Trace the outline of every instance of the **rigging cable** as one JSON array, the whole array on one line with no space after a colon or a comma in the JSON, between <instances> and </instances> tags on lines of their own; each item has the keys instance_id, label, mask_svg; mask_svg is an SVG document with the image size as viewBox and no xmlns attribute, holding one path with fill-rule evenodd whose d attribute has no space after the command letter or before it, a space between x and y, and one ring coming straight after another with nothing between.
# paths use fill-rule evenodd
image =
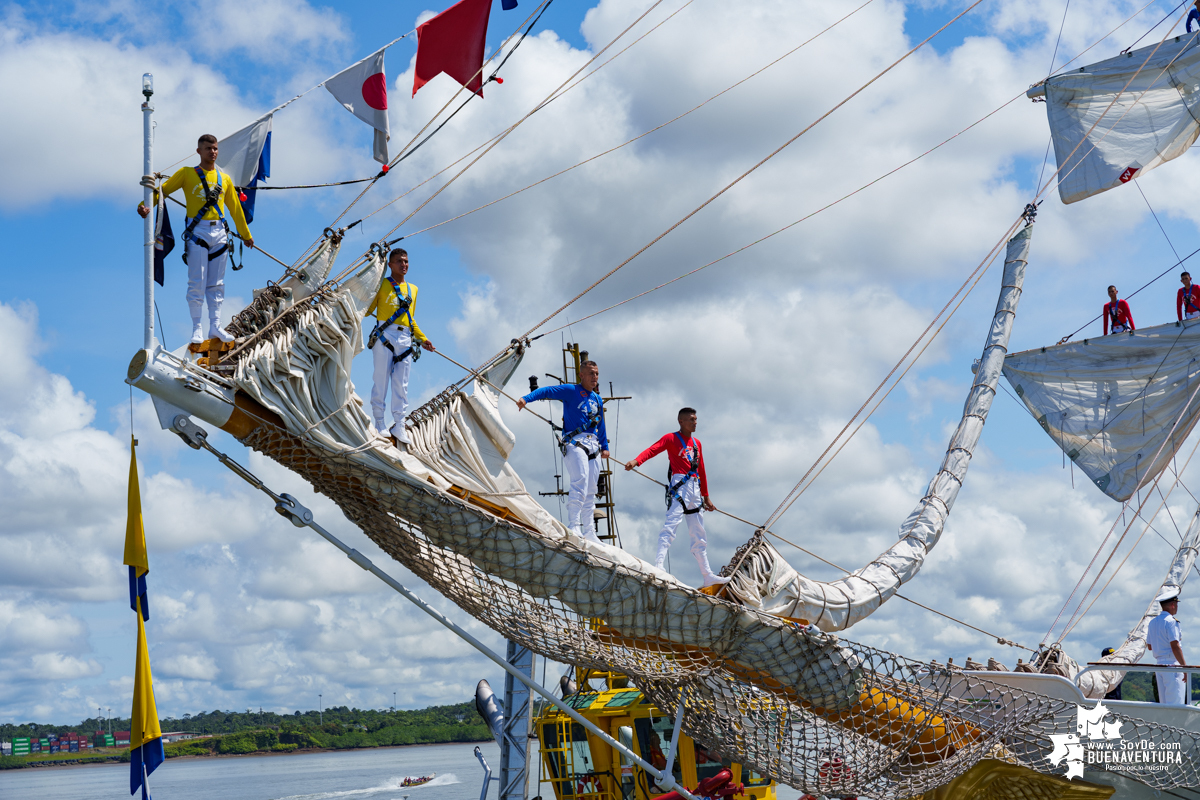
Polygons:
<instances>
[{"instance_id":1,"label":"rigging cable","mask_svg":"<svg viewBox=\"0 0 1200 800\"><path fill-rule=\"evenodd\" d=\"M476 208L430 226L406 235L405 238L409 238L457 220L503 201L622 148L680 120L782 61L850 17L875 0L866 1L803 42L757 70L679 115L624 142L565 168L542 179ZM557 99L631 47L655 29L652 29L637 40L557 95L553 99ZM408 195L408 192L387 204L394 202ZM655 26L655 28L667 21L669 16ZM377 213L386 205L371 214Z\"/></svg>"},{"instance_id":2,"label":"rigging cable","mask_svg":"<svg viewBox=\"0 0 1200 800\"><path fill-rule=\"evenodd\" d=\"M548 104L565 86L618 41L664 1L656 0L653 4L648 8L627 27L613 38L591 58L550 93L547 97L505 130L488 142L477 156L460 170L409 214L380 238L377 244L393 244L404 237L385 243L385 239L397 230L431 202L523 123ZM364 259L360 259L342 270L332 281L336 283L352 272ZM687 0L686 7L694 0Z\"/></svg>"},{"instance_id":3,"label":"rigging cable","mask_svg":"<svg viewBox=\"0 0 1200 800\"><path fill-rule=\"evenodd\" d=\"M1025 94L1025 92L1021 92L1000 106L993 110L962 130L914 158L902 164L889 172L882 175L850 193L828 204L784 227L779 229L768 235L754 241L743 247L733 251L722 257L681 275L671 280L631 297L593 313L576 320L576 322L581 322L631 301L657 290L665 287L677 281L687 277L709 266L711 266L744 250L790 228L797 224L806 220L834 206L866 189L885 178L889 177L896 172L910 165L916 161L930 154L941 147L964 133L965 133L992 116L1002 110ZM1144 6L1107 33L1104 37L1102 37L1087 48L1086 48L1073 58L1064 63L1064 67L1077 60L1084 54L1102 42L1134 18L1152 4L1155 0L1151 0L1151 2ZM410 237L437 227L448 222L451 222L466 215L482 209L499 201L498 200L475 209L475 210L443 222L425 229L420 230L408 235ZM527 189L537 185L542 182L565 172L575 167L570 167L568 169L550 176L542 181L540 181L525 188ZM564 326L550 330L531 339L541 338L541 336L561 330ZM500 200L506 199L511 196L525 190L523 189L501 198ZM611 150L595 155L593 159L613 151ZM644 136L657 130L659 128L654 128L641 136ZM1200 248L1187 257L1190 258L1197 253L1200 253ZM759 73L754 73L742 81L747 80ZM762 69L765 69L777 62L773 62ZM576 165L577 166L587 163L587 160ZM626 143L627 144L641 137L640 136ZM783 56L779 60L794 51L791 51ZM666 125L675 120L672 120L663 124ZM685 116L690 111L680 116ZM714 98L720 95L714 95ZM622 146L624 145L618 145L618 148ZM1040 177L1039 179L1039 186L1040 184ZM734 88L732 86L728 88ZM729 91L727 89L723 91ZM1098 317L1094 319L1100 319ZM734 84L735 86L739 84ZM695 107L699 108L700 106Z\"/></svg>"},{"instance_id":4,"label":"rigging cable","mask_svg":"<svg viewBox=\"0 0 1200 800\"><path fill-rule=\"evenodd\" d=\"M1200 252L1200 247L1185 258L1180 258L1178 252L1169 237L1165 229L1140 186L1140 181L1133 182L1137 188L1177 260L1174 264L1142 286L1133 293L1128 295L1126 299L1131 298L1143 290L1159 280L1176 267L1182 264ZM1078 329L1060 340L1060 344L1064 343L1089 325L1101 318L1102 314L1093 318Z\"/></svg>"},{"instance_id":5,"label":"rigging cable","mask_svg":"<svg viewBox=\"0 0 1200 800\"><path fill-rule=\"evenodd\" d=\"M582 322L663 288L725 260L775 236L858 194L930 154L988 119L1024 95L1022 92L979 119L940 143L847 194L780 228L703 265L645 291L575 320L576 323ZM564 325L530 338L531 341L562 329Z\"/></svg>"},{"instance_id":6,"label":"rigging cable","mask_svg":"<svg viewBox=\"0 0 1200 800\"><path fill-rule=\"evenodd\" d=\"M1061 41L1062 35L1065 25L1065 21L1069 10L1070 0L1066 0L1064 11L1050 61L1048 74L1054 74L1054 64ZM1038 180L1038 185L1041 185L1051 146L1054 137L1050 137L1048 140L1041 169Z\"/></svg>"},{"instance_id":7,"label":"rigging cable","mask_svg":"<svg viewBox=\"0 0 1200 800\"><path fill-rule=\"evenodd\" d=\"M294 96L265 114L261 115L259 119L268 115L272 115L315 90L324 86L327 82L342 72L339 72L332 76L302 92ZM415 33L417 33L415 28L377 49L371 52L373 54L387 49ZM170 169L190 158L192 154L188 154L164 169Z\"/></svg>"},{"instance_id":8,"label":"rigging cable","mask_svg":"<svg viewBox=\"0 0 1200 800\"><path fill-rule=\"evenodd\" d=\"M467 91L465 84L460 86L446 102L401 149L395 158L387 165L389 169L407 157L406 153L425 132L459 96L462 92ZM540 16L540 12L553 0L543 0L531 13L491 54L468 80L467 85L476 78L480 77L486 67L520 32L525 25ZM376 176L360 193L327 227L333 227L351 210L374 185L380 176ZM296 262L297 264L314 248L320 243L318 238Z\"/></svg>"},{"instance_id":9,"label":"rigging cable","mask_svg":"<svg viewBox=\"0 0 1200 800\"><path fill-rule=\"evenodd\" d=\"M547 100L543 107L560 98L634 46L660 27L689 5L693 0L689 1L659 22L632 42L605 61L598 65L584 76ZM366 215L363 219L367 219L411 194L412 192L448 171L480 150L497 140L505 132L501 131L474 148L453 162L414 186L405 192ZM402 238L407 238L416 234L409 234Z\"/></svg>"},{"instance_id":10,"label":"rigging cable","mask_svg":"<svg viewBox=\"0 0 1200 800\"><path fill-rule=\"evenodd\" d=\"M1071 59L1066 62L1064 62L1063 67L1064 67L1072 63L1080 58L1085 54L1092 49L1097 46L1111 36L1118 30L1128 23L1137 16L1141 13L1152 4L1156 1L1154 0L1150 0L1150 2L1149 2L1140 9L1135 12L1120 23L1112 29L1102 37L1094 42L1078 54ZM599 284L598 283L602 281L609 276L607 275L603 277L595 284L594 284L578 296L571 301L570 302L572 303L579 299L582 295L582 294L586 294L590 289L596 287L594 286ZM1000 106L1002 107L998 108L994 111L987 115L979 121L980 122L981 122L989 116L990 116L1003 108L1005 106ZM547 320L545 320L537 326L529 331L526 335L527 336L543 324L551 318L547 318ZM961 133L967 131L968 130L972 127L974 127L974 124L959 132ZM1017 95L1017 96L1013 98L1013 100L1008 101L1008 103L1003 104L1007 106L1009 102L1010 103L1014 100L1020 97L1020 95ZM614 272L618 269L625 265L623 263L622 265L618 265L613 271ZM951 24L959 18L957 16L956 18L950 21L947 25ZM1041 197L1040 196L1044 191L1044 186L1043 189L1039 191L1037 196ZM971 10L974 6L971 6L973 7L967 9L963 12L964 14ZM941 32L941 28L939 31L934 33L933 36L937 36L936 35ZM958 135L957 133L954 137L950 137L950 139L946 140L947 142L954 138ZM1052 178L1056 175L1058 171L1057 171L1050 177ZM833 205L837 203L836 202L842 202L839 200L832 204L829 205ZM815 213L820 213L818 212L825 209L820 209ZM939 145L936 147L932 149L938 149L936 148L941 146L942 145ZM1145 65L1145 61L1142 65L1143 69ZM887 177L887 175L881 176L881 180L882 178L883 177ZM1141 69L1142 68L1139 68L1138 73L1140 73ZM907 164L901 166L902 169L904 167L902 166L907 166ZM1073 155L1075 151L1073 150L1071 155ZM493 356L493 358L498 357L498 353L497 356ZM1078 144L1075 149L1077 150L1078 148ZM1103 118L1104 114L1103 115L1102 113L1101 118ZM1094 149L1095 145L1092 145L1093 149ZM582 319L586 319L589 317L585 317ZM1106 114L1108 109L1106 109L1105 114ZM610 271L609 275L613 274ZM946 142L941 143L945 145ZM1059 171L1062 170L1060 166ZM868 188L865 186L861 188ZM1095 126L1096 125L1093 125L1093 130ZM945 27L947 26L943 26L943 30ZM918 45L919 48L922 45ZM876 76L877 79L880 76ZM1127 84L1125 88L1127 88L1128 84ZM1111 108L1111 102L1109 108ZM889 176L892 173L888 173ZM855 193L851 193L852 196ZM734 251L735 253L740 251ZM686 277L686 275L684 276L680 276L682 277ZM868 184L867 186L868 186L872 184ZM847 195L848 198L850 195ZM1135 76L1136 78L1136 74L1135 72ZM975 123L975 124L979 124L977 123L979 122ZM767 238L769 237L765 237L763 238ZM636 253L634 257L636 257ZM631 298L629 299L633 299L635 298ZM828 113L832 113L832 110L831 112ZM552 314L551 319L553 316ZM962 14L958 15L961 16L961 15ZM924 44L924 43L925 42L921 43ZM862 89L858 90L861 91L861 90ZM836 110L836 109L837 108L833 109ZM858 190L861 191L861 190L862 189ZM729 254L732 255L732 254L733 253ZM1165 37L1164 40L1165 42ZM1161 41L1160 44L1161 46ZM848 97L847 100L849 99ZM843 103L845 102L844 100ZM1090 129L1089 132L1090 134ZM912 162L907 162L910 163ZM846 198L841 198L844 199ZM802 221L804 220L799 220ZM712 262L715 263L717 262ZM590 315L593 316L595 315ZM554 329L557 330L559 329Z\"/></svg>"},{"instance_id":11,"label":"rigging cable","mask_svg":"<svg viewBox=\"0 0 1200 800\"><path fill-rule=\"evenodd\" d=\"M837 441L845 432L853 422L853 417L818 458L792 490L789 494L767 521L766 525L769 526L775 521L789 508L794 501L803 491L801 487L807 477L816 467ZM1064 161L1064 164L1070 162L1070 160L1087 139L1087 138L1112 108L1121 95L1136 78L1145 67L1145 66L1165 41L1167 37L1166 35L1154 49L1141 64L1138 69L1121 90L1116 95L1101 114L1092 125L1084 136ZM1037 208L1035 204L1039 202L1039 198L1044 194L1050 184L1058 175L1063 170L1063 166L1059 166L1040 188L1034 198L1034 203L1029 204ZM994 258L993 254L998 253L999 249L1016 228L1022 218L1018 217L1009 230L993 247L992 251L988 257L984 257L986 262L989 258ZM892 371L876 389L872 394L872 398L880 390L894 372L907 357L907 352L893 368ZM1107 136L1112 131L1111 127L1096 143L1092 144L1088 152L1094 150ZM1148 87L1140 93L1135 101L1129 108L1133 108L1150 87ZM1082 163L1082 159L1066 173L1068 175ZM868 398L867 402L856 413L855 417L862 412L871 398ZM908 352L912 350L925 334L924 332L912 346ZM1117 121L1119 123L1122 118L1128 113L1129 109L1126 110ZM855 429L855 433L862 427L861 425ZM981 263L980 267L975 268L978 270L984 265ZM951 303L955 299L952 296ZM839 447L838 452L843 448ZM970 277L968 277L967 281L970 281ZM1169 29L1167 35L1169 35L1170 31ZM1172 63L1176 59L1172 59ZM962 291L961 286L959 291ZM937 318L935 317L935 323Z\"/></svg>"},{"instance_id":12,"label":"rigging cable","mask_svg":"<svg viewBox=\"0 0 1200 800\"><path fill-rule=\"evenodd\" d=\"M1151 32L1174 14L1188 2L1188 0L1182 0L1179 4L1139 37L1131 45L1121 52L1121 54L1127 53Z\"/></svg>"},{"instance_id":13,"label":"rigging cable","mask_svg":"<svg viewBox=\"0 0 1200 800\"><path fill-rule=\"evenodd\" d=\"M415 209L379 239L381 243L423 209L509 135L524 122L547 105L566 85L603 54L664 1L656 0L646 10L611 40L591 58L531 110L501 133L498 137L485 147L483 151L453 176ZM693 1L689 0L685 6Z\"/></svg>"},{"instance_id":14,"label":"rigging cable","mask_svg":"<svg viewBox=\"0 0 1200 800\"><path fill-rule=\"evenodd\" d=\"M1016 647L1032 652L1037 652L1036 650L1004 637L999 636L960 619L923 604L897 592L894 596L934 614L995 639L998 643ZM783 543L791 546L809 556L848 575L854 574L848 570L787 539L772 531L717 507L716 512L766 533ZM665 484L644 473L637 469L631 471L664 488Z\"/></svg>"},{"instance_id":15,"label":"rigging cable","mask_svg":"<svg viewBox=\"0 0 1200 800\"><path fill-rule=\"evenodd\" d=\"M865 424L908 373L965 301L970 292L979 284L987 270L1001 253L998 245L972 273L902 357L811 466L801 479L763 525L768 528L782 516L823 472ZM904 362L961 292L962 297L900 374L875 405L838 447L829 458L824 458ZM1014 232L1020 221L1019 218L1000 241L1005 242Z\"/></svg>"},{"instance_id":16,"label":"rigging cable","mask_svg":"<svg viewBox=\"0 0 1200 800\"><path fill-rule=\"evenodd\" d=\"M694 216L741 181L865 90L950 26L981 4L984 0L975 0L970 5L853 92L732 181L637 251L534 326L520 338L526 338L608 278Z\"/></svg>"}]
</instances>

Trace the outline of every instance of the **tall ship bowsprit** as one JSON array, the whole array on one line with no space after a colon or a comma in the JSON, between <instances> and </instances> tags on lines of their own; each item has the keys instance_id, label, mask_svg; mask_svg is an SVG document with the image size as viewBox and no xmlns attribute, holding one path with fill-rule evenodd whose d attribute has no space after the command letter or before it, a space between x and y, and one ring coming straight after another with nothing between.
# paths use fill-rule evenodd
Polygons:
<instances>
[{"instance_id":1,"label":"tall ship bowsprit","mask_svg":"<svg viewBox=\"0 0 1200 800\"><path fill-rule=\"evenodd\" d=\"M1200 800L1200 708L1114 699L1098 704L1144 656L1148 626L1162 599L1180 591L1194 566L1200 523L1198 510L1141 617L1131 611L1132 628L1123 645L1097 663L1081 665L1064 649L1099 575L1048 641L1020 668L918 661L845 638L852 627L878 611L918 574L942 535L979 443L1003 374L1036 420L1099 490L1121 504L1112 529L1154 518L1181 477L1172 464L1200 415L1200 337L1194 320L1008 353L1030 259L1039 197L1018 213L966 284L998 260L997 297L962 411L938 468L889 548L836 581L816 581L791 566L776 547L773 527L795 498L799 483L707 586L695 588L619 547L613 468L603 457L605 484L593 519L602 534L558 520L531 493L508 461L518 443L504 417L523 405L509 387L539 332L565 305L407 415L402 429L381 430L351 380L351 360L363 350L363 320L385 279L394 228L344 266L337 266L348 227L331 226L233 319L227 334L166 351L153 335L154 230L147 218L146 341L130 362L127 382L151 395L162 426L224 463L266 495L292 524L313 530L487 654L507 675L502 699L481 690L477 701L502 746L500 800L524 800L533 781L531 735L541 747L536 769L560 800L641 800L710 797L775 800L777 783L817 797L924 798L1149 798L1164 795ZM1058 166L1053 176L1065 203L1115 188L1185 152L1200 134L1193 107L1200 82L1200 34L1189 33L1044 79L1029 94L1046 102ZM204 425L216 427L307 480L389 556L508 641L508 653L498 656L329 531L296 498L276 492L208 441ZM1168 763L1085 759L1118 739L1179 758ZM561 691L549 691L532 677L534 656L570 667ZM561 381L581 385L582 352L572 345ZM1169 663L1137 668L1170 675L1187 669ZM147 153L147 202L156 181ZM239 158L251 165L254 154L239 143Z\"/></svg>"}]
</instances>

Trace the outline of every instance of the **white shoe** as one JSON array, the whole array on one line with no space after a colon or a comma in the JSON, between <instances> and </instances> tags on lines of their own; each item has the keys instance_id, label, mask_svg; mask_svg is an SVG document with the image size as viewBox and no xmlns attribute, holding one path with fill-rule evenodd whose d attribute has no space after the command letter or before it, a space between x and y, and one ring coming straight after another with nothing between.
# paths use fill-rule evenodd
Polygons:
<instances>
[{"instance_id":1,"label":"white shoe","mask_svg":"<svg viewBox=\"0 0 1200 800\"><path fill-rule=\"evenodd\" d=\"M204 341L203 328L200 322L194 322L191 342L198 345Z\"/></svg>"},{"instance_id":2,"label":"white shoe","mask_svg":"<svg viewBox=\"0 0 1200 800\"><path fill-rule=\"evenodd\" d=\"M579 538L583 538L583 534L581 528L578 526L573 526L568 529L570 533Z\"/></svg>"},{"instance_id":3,"label":"white shoe","mask_svg":"<svg viewBox=\"0 0 1200 800\"><path fill-rule=\"evenodd\" d=\"M212 324L209 328L208 334L209 338L216 338L223 342L230 342L234 340L234 337L219 327L218 325Z\"/></svg>"},{"instance_id":4,"label":"white shoe","mask_svg":"<svg viewBox=\"0 0 1200 800\"><path fill-rule=\"evenodd\" d=\"M728 584L732 578L718 576L714 574L710 574L705 576L704 577L703 586L706 588L711 586Z\"/></svg>"},{"instance_id":5,"label":"white shoe","mask_svg":"<svg viewBox=\"0 0 1200 800\"><path fill-rule=\"evenodd\" d=\"M602 541L598 537L594 529L589 529L583 533L583 538L589 541L593 542L597 544L602 544Z\"/></svg>"}]
</instances>

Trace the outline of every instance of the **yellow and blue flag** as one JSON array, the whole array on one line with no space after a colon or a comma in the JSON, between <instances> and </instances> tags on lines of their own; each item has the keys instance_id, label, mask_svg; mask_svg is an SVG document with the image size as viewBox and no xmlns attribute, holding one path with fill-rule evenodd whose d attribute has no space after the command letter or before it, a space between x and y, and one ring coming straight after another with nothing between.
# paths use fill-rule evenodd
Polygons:
<instances>
[{"instance_id":1,"label":"yellow and blue flag","mask_svg":"<svg viewBox=\"0 0 1200 800\"><path fill-rule=\"evenodd\" d=\"M136 459L136 439L131 439L131 459L129 481L127 530L123 563L129 567L130 601L137 620L137 641L133 703L131 718L131 795L141 788L143 800L150 800L146 777L165 759L161 730L154 697L150 664L144 623L148 618L146 579L149 570L142 517Z\"/></svg>"}]
</instances>

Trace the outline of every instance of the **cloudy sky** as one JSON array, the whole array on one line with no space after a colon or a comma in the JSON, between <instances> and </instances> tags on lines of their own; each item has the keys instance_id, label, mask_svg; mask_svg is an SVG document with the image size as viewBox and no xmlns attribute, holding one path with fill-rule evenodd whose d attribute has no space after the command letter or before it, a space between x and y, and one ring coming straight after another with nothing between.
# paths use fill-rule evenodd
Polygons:
<instances>
[{"instance_id":1,"label":"cloudy sky","mask_svg":"<svg viewBox=\"0 0 1200 800\"><path fill-rule=\"evenodd\" d=\"M134 634L122 557L130 429L138 436L151 571L150 647L163 716L223 708L311 709L318 705L413 706L469 700L476 680L499 672L315 537L279 518L263 496L159 428L148 399L123 384L125 366L141 343L140 74L156 75L156 168L190 161L198 133L225 135L402 34L439 7L420 2L340 3L336 9L296 1L135 4L130 2L13 4L0 11L0 217L6 249L0 303L0 721L76 722L103 709L129 713ZM971 131L847 201L693 277L537 341L519 375L561 373L561 343L578 341L600 362L603 385L632 398L609 417L616 456L627 460L672 427L678 406L698 407L714 502L746 519L764 520L1035 194L1048 140L1044 106L1013 98L1050 72L1063 3L986 2L546 326L562 326L744 246L858 189L999 109ZM968 3L873 0L827 33L684 119L517 196L408 240L423 327L447 355L476 363L621 262L957 14ZM424 148L377 185L348 220L380 209L346 239L352 258L423 202L444 177L382 207L514 123L613 40L601 69L528 120L401 229L411 234L476 208L653 129L752 74L861 5L863 0L664 1L622 37L648 0L558 1L489 87ZM1114 520L1118 507L1075 474L1019 403L1001 392L945 535L906 595L996 634L1036 647ZM993 308L999 273L993 268L885 405L773 529L851 570L886 548L937 466L964 399ZM1051 344L1097 315L1110 282L1127 294L1198 246L1200 171L1189 155L1129 186L1065 208L1051 189L1041 211L1012 350ZM308 184L373 175L369 130L319 89L275 116L272 184ZM1080 661L1121 640L1158 582L1195 502L1181 489L1066 644ZM897 599L850 632L851 638L913 657L1014 661L1028 655ZM262 193L253 230L259 245L290 262L357 193L350 188ZM388 559L305 483L218 433L212 438L276 489L299 495L326 525L498 648L502 643ZM411 98L414 44L406 39L387 52L393 147L408 142L457 87L443 75ZM624 547L650 558L663 507L660 488L624 475L615 483ZM1134 14L1139 3L1072 3L1053 60L1056 68ZM520 442L513 460L532 492L553 489L553 449L540 422L504 411ZM177 255L158 298L165 345L176 348L190 334ZM235 311L279 270L260 254L246 254L244 270L227 274L227 311ZM1140 326L1172 320L1175 284L1168 276L1132 301ZM1153 5L1087 54L1083 63L1118 54L1171 8ZM721 566L752 529L710 514L711 561ZM418 401L461 376L449 363L429 356L414 370ZM531 0L514 12L493 11L488 47L495 47L530 13ZM685 582L699 580L682 530L670 566ZM823 580L841 573L780 544L796 568ZM360 395L370 392L367 359L354 372Z\"/></svg>"}]
</instances>

